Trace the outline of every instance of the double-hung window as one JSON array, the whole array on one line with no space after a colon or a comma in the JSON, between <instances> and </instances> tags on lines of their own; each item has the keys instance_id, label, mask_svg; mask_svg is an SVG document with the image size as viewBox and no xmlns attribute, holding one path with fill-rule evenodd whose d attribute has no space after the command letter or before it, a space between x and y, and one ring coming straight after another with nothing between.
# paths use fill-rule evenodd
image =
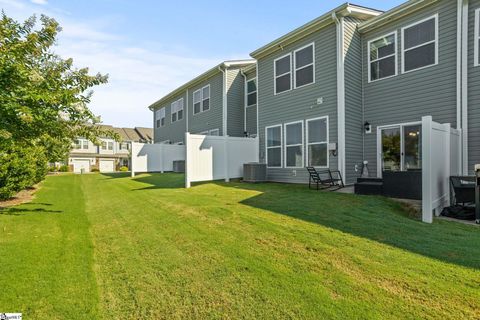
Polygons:
<instances>
[{"instance_id":1,"label":"double-hung window","mask_svg":"<svg viewBox=\"0 0 480 320\"><path fill-rule=\"evenodd\" d=\"M281 124L276 126L268 127L266 129L266 157L267 167L272 168L278 168L282 167L282 128Z\"/></svg>"},{"instance_id":2,"label":"double-hung window","mask_svg":"<svg viewBox=\"0 0 480 320\"><path fill-rule=\"evenodd\" d=\"M247 98L247 107L252 106L257 104L257 91L256 78L249 80L248 79L246 88L247 90L246 94Z\"/></svg>"},{"instance_id":3,"label":"double-hung window","mask_svg":"<svg viewBox=\"0 0 480 320\"><path fill-rule=\"evenodd\" d=\"M285 139L285 168L299 168L303 167L303 129L303 121L288 123L284 125Z\"/></svg>"},{"instance_id":4,"label":"double-hung window","mask_svg":"<svg viewBox=\"0 0 480 320\"><path fill-rule=\"evenodd\" d=\"M307 166L320 167L328 167L329 163L328 158L328 126L328 117L323 117L321 118L311 119L306 121L307 133Z\"/></svg>"},{"instance_id":5,"label":"double-hung window","mask_svg":"<svg viewBox=\"0 0 480 320\"><path fill-rule=\"evenodd\" d=\"M409 26L402 28L402 72L407 72L438 64L438 15L435 15Z\"/></svg>"},{"instance_id":6,"label":"double-hung window","mask_svg":"<svg viewBox=\"0 0 480 320\"><path fill-rule=\"evenodd\" d=\"M314 73L315 68L314 63L314 45L313 43L301 48L294 51L295 79L295 89L315 82Z\"/></svg>"},{"instance_id":7,"label":"double-hung window","mask_svg":"<svg viewBox=\"0 0 480 320\"><path fill-rule=\"evenodd\" d=\"M474 28L475 26L474 35L474 66L480 66L480 15L480 8L475 11L475 21Z\"/></svg>"},{"instance_id":8,"label":"double-hung window","mask_svg":"<svg viewBox=\"0 0 480 320\"><path fill-rule=\"evenodd\" d=\"M207 85L200 89L196 90L193 94L194 114L197 114L201 112L208 111L210 108L210 85Z\"/></svg>"},{"instance_id":9,"label":"double-hung window","mask_svg":"<svg viewBox=\"0 0 480 320\"><path fill-rule=\"evenodd\" d=\"M122 150L128 150L129 148L129 143L127 142L121 142L119 145L119 149Z\"/></svg>"},{"instance_id":10,"label":"double-hung window","mask_svg":"<svg viewBox=\"0 0 480 320\"><path fill-rule=\"evenodd\" d=\"M291 58L291 53L275 60L274 63L275 83L274 81L275 90L275 94L278 94L287 91L291 90L292 85Z\"/></svg>"},{"instance_id":11,"label":"double-hung window","mask_svg":"<svg viewBox=\"0 0 480 320\"><path fill-rule=\"evenodd\" d=\"M88 144L89 144L88 140L84 139L76 139L74 142L74 148L77 149L82 149L87 150L89 146Z\"/></svg>"},{"instance_id":12,"label":"double-hung window","mask_svg":"<svg viewBox=\"0 0 480 320\"><path fill-rule=\"evenodd\" d=\"M113 141L102 141L101 148L103 150L108 150L112 151L113 149Z\"/></svg>"},{"instance_id":13,"label":"double-hung window","mask_svg":"<svg viewBox=\"0 0 480 320\"><path fill-rule=\"evenodd\" d=\"M162 108L156 111L156 126L157 128L162 127L165 125L165 108Z\"/></svg>"},{"instance_id":14,"label":"double-hung window","mask_svg":"<svg viewBox=\"0 0 480 320\"><path fill-rule=\"evenodd\" d=\"M171 104L171 121L172 123L183 119L184 99L182 98L176 101Z\"/></svg>"},{"instance_id":15,"label":"double-hung window","mask_svg":"<svg viewBox=\"0 0 480 320\"><path fill-rule=\"evenodd\" d=\"M374 81L390 77L397 75L397 33L396 32L368 42L369 69L369 81Z\"/></svg>"}]
</instances>

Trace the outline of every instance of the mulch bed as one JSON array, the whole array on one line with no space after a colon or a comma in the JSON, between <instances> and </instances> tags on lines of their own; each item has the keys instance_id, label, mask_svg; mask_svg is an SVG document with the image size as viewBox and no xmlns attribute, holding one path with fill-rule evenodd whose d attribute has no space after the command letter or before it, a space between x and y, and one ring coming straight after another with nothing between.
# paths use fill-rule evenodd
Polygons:
<instances>
[{"instance_id":1,"label":"mulch bed","mask_svg":"<svg viewBox=\"0 0 480 320\"><path fill-rule=\"evenodd\" d=\"M36 192L37 192L41 184L37 184L37 185L21 191L16 195L10 199L4 201L0 201L0 210L6 208L14 206L32 201Z\"/></svg>"}]
</instances>

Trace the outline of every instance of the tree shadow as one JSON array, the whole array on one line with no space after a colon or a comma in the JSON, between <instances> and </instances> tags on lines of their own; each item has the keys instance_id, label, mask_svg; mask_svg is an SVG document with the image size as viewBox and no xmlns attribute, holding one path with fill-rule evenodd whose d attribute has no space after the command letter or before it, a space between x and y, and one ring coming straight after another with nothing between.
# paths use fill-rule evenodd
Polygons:
<instances>
[{"instance_id":1,"label":"tree shadow","mask_svg":"<svg viewBox=\"0 0 480 320\"><path fill-rule=\"evenodd\" d=\"M161 174L145 174L139 175L131 179L144 184L150 185L146 187L133 189L133 191L147 190L164 189L177 189L185 187L185 175L180 173L165 173Z\"/></svg>"},{"instance_id":2,"label":"tree shadow","mask_svg":"<svg viewBox=\"0 0 480 320\"><path fill-rule=\"evenodd\" d=\"M100 173L101 175L110 178L108 179L113 179L126 178L131 176L131 173L129 172L115 172L111 173Z\"/></svg>"},{"instance_id":3,"label":"tree shadow","mask_svg":"<svg viewBox=\"0 0 480 320\"><path fill-rule=\"evenodd\" d=\"M11 216L22 216L28 213L41 213L54 214L58 214L63 213L63 211L57 210L50 210L42 208L31 208L33 209L16 208L13 207L11 208L0 209L0 215Z\"/></svg>"},{"instance_id":4,"label":"tree shadow","mask_svg":"<svg viewBox=\"0 0 480 320\"><path fill-rule=\"evenodd\" d=\"M442 261L476 269L480 269L480 229L474 226L467 226L452 222L436 221L432 224L426 224L411 218L405 206L388 198L377 196L362 196L324 191L309 190L308 186L271 183L254 184L238 183L216 183L222 186L253 191L259 191L258 195L241 201L242 204L324 226L357 236L399 248Z\"/></svg>"}]
</instances>

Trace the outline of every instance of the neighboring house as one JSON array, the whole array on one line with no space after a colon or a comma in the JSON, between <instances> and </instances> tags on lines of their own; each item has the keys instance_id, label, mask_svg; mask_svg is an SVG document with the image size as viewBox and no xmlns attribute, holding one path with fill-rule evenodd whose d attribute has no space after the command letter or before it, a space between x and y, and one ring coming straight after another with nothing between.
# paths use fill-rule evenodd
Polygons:
<instances>
[{"instance_id":1,"label":"neighboring house","mask_svg":"<svg viewBox=\"0 0 480 320\"><path fill-rule=\"evenodd\" d=\"M255 65L255 60L239 60L237 61L225 61L173 91L150 106L154 116L154 139L155 143L183 144L186 131L195 134L241 136L245 136L245 97L244 92L245 80L241 69Z\"/></svg>"},{"instance_id":2,"label":"neighboring house","mask_svg":"<svg viewBox=\"0 0 480 320\"><path fill-rule=\"evenodd\" d=\"M119 128L107 125L100 125L104 128L116 132L120 137L122 141L118 142L108 137L101 137L99 146L95 145L87 139L79 138L75 140L71 151L68 158L68 164L72 172L89 172L96 169L102 172L112 172L117 171L121 166L130 167L130 152L132 142L153 143L153 130L149 128L136 127L134 128Z\"/></svg>"}]
</instances>

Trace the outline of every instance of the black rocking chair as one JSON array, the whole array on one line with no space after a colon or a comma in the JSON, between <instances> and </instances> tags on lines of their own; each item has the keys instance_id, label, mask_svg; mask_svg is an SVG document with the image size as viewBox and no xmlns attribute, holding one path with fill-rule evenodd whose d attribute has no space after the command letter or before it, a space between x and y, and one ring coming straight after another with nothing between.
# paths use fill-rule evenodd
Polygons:
<instances>
[{"instance_id":1,"label":"black rocking chair","mask_svg":"<svg viewBox=\"0 0 480 320\"><path fill-rule=\"evenodd\" d=\"M344 183L340 171L336 170L331 170L327 169L318 171L313 167L308 167L306 168L309 173L309 190L312 184L316 184L316 189L319 190L321 184L321 189L329 189L332 191L338 190L344 187Z\"/></svg>"}]
</instances>

